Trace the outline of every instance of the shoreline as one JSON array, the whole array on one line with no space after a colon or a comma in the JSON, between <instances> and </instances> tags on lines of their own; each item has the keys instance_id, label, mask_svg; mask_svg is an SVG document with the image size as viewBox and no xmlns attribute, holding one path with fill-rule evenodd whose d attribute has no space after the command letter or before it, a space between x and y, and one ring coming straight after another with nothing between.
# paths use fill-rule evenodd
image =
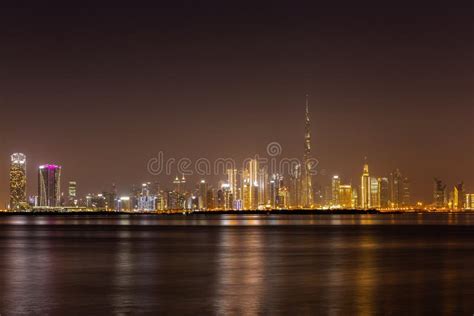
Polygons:
<instances>
[{"instance_id":1,"label":"shoreline","mask_svg":"<svg viewBox=\"0 0 474 316\"><path fill-rule=\"evenodd\" d=\"M159 212L129 212L107 211L20 211L22 212L13 211L0 212L0 216L72 216L83 215L92 216L96 215L105 216L112 216L123 215L140 216L144 215L153 216L170 216L179 215L183 216L192 215L203 215L207 216L218 215L300 215L325 215L329 216L334 215L372 215L395 214L474 214L474 211L430 211L422 210L400 211L356 210L303 210L300 209L296 210L248 210L234 211L230 210L212 211L181 211Z\"/></svg>"}]
</instances>

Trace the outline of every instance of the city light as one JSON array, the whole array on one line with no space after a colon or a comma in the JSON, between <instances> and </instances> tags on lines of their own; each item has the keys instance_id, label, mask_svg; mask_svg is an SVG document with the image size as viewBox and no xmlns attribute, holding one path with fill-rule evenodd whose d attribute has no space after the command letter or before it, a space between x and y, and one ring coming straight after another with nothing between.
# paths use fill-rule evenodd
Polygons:
<instances>
[{"instance_id":1,"label":"city light","mask_svg":"<svg viewBox=\"0 0 474 316\"><path fill-rule=\"evenodd\" d=\"M226 177L215 187L202 178L195 186L188 183L184 174L176 175L170 188L162 187L157 183L143 182L139 188L134 186L122 196L118 195L115 185L109 190L97 193L90 193L81 198L78 194L76 181L69 181L65 198L61 191L61 166L54 164L43 164L38 167L38 195L26 199L26 155L19 153L11 154L9 211L85 211L153 212L168 213L187 211L229 211L276 210L327 210L334 211L347 210L391 212L406 212L415 210L434 211L461 211L474 209L474 194L466 194L463 183L456 184L451 192L441 180L434 178L433 203L411 202L411 182L398 168L386 176L373 176L369 171L368 158L363 162L360 184L345 183L339 174L332 175L329 186L314 185L314 171L311 165L311 127L309 97L306 96L304 112L304 146L302 163L293 165L289 172L270 172L267 165L262 164L259 159L250 159L241 169L229 168L224 173ZM267 153L274 158L283 151L280 143L272 142L267 147Z\"/></svg>"}]
</instances>

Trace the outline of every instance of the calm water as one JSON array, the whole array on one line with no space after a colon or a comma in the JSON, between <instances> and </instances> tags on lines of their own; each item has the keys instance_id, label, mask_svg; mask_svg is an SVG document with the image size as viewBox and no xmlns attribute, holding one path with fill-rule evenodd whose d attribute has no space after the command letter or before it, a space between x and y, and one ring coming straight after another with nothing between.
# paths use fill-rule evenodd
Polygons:
<instances>
[{"instance_id":1,"label":"calm water","mask_svg":"<svg viewBox=\"0 0 474 316\"><path fill-rule=\"evenodd\" d=\"M73 315L140 313L197 314L333 314L337 315L376 314L444 314L473 315L474 306L474 215L465 214L409 215L274 216L183 216L169 217L147 216L86 217L32 216L0 216L0 315L26 314Z\"/></svg>"}]
</instances>

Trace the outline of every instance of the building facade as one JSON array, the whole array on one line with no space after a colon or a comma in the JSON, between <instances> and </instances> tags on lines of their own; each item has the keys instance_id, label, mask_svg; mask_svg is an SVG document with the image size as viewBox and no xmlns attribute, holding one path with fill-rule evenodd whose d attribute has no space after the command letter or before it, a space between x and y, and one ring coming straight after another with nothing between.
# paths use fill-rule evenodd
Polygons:
<instances>
[{"instance_id":1,"label":"building facade","mask_svg":"<svg viewBox=\"0 0 474 316\"><path fill-rule=\"evenodd\" d=\"M50 164L45 165L40 165L38 173L38 185L39 207L60 207L60 188L61 170L61 166Z\"/></svg>"},{"instance_id":2,"label":"building facade","mask_svg":"<svg viewBox=\"0 0 474 316\"><path fill-rule=\"evenodd\" d=\"M9 179L10 205L9 205L11 210L24 210L28 208L26 193L26 156L21 153L15 153L11 155L11 159Z\"/></svg>"},{"instance_id":3,"label":"building facade","mask_svg":"<svg viewBox=\"0 0 474 316\"><path fill-rule=\"evenodd\" d=\"M369 209L371 206L371 193L369 169L369 167L367 161L364 165L363 169L363 173L361 177L361 186L360 191L361 189L360 200L360 205L362 209Z\"/></svg>"}]
</instances>

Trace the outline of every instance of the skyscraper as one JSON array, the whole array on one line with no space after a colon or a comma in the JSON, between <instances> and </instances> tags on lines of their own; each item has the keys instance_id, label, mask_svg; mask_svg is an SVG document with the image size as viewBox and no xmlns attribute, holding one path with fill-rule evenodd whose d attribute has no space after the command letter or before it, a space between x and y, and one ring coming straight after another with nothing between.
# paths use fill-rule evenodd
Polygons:
<instances>
[{"instance_id":1,"label":"skyscraper","mask_svg":"<svg viewBox=\"0 0 474 316\"><path fill-rule=\"evenodd\" d=\"M265 168L260 168L258 174L258 205L261 206L265 205L268 201L269 194L268 191L268 187L267 182L268 184L268 177L267 168L263 167Z\"/></svg>"},{"instance_id":2,"label":"skyscraper","mask_svg":"<svg viewBox=\"0 0 474 316\"><path fill-rule=\"evenodd\" d=\"M272 175L272 181L271 179L269 184L270 190L270 199L269 203L272 209L273 209L276 207L277 201L277 196L278 192L277 181L275 181L275 175Z\"/></svg>"},{"instance_id":3,"label":"skyscraper","mask_svg":"<svg viewBox=\"0 0 474 316\"><path fill-rule=\"evenodd\" d=\"M379 200L381 209L382 208L388 208L389 206L390 194L389 185L389 181L387 178L383 177L384 178L378 178L380 194Z\"/></svg>"},{"instance_id":4,"label":"skyscraper","mask_svg":"<svg viewBox=\"0 0 474 316\"><path fill-rule=\"evenodd\" d=\"M465 209L468 210L474 210L474 194L470 193L472 194L466 194L465 203Z\"/></svg>"},{"instance_id":5,"label":"skyscraper","mask_svg":"<svg viewBox=\"0 0 474 316\"><path fill-rule=\"evenodd\" d=\"M302 204L302 190L301 185L302 187L301 170L301 166L302 165L298 164L291 169L290 178L290 197L289 206L292 208L301 208Z\"/></svg>"},{"instance_id":6,"label":"skyscraper","mask_svg":"<svg viewBox=\"0 0 474 316\"><path fill-rule=\"evenodd\" d=\"M178 193L181 193L181 181L178 176L176 176L173 182L174 191Z\"/></svg>"},{"instance_id":7,"label":"skyscraper","mask_svg":"<svg viewBox=\"0 0 474 316\"><path fill-rule=\"evenodd\" d=\"M141 192L139 195L137 205L137 209L141 211L154 211L156 208L156 196L150 193L151 186L151 183L149 182L147 183L143 183L142 186Z\"/></svg>"},{"instance_id":8,"label":"skyscraper","mask_svg":"<svg viewBox=\"0 0 474 316\"><path fill-rule=\"evenodd\" d=\"M446 185L440 180L436 178L434 180L433 202L433 204L434 208L442 208L446 207L447 202L446 189Z\"/></svg>"},{"instance_id":9,"label":"skyscraper","mask_svg":"<svg viewBox=\"0 0 474 316\"><path fill-rule=\"evenodd\" d=\"M454 186L453 193L453 209L457 210L461 210L464 209L465 197L464 185L463 182L460 183Z\"/></svg>"},{"instance_id":10,"label":"skyscraper","mask_svg":"<svg viewBox=\"0 0 474 316\"><path fill-rule=\"evenodd\" d=\"M76 181L69 181L68 186L68 206L76 206L77 204L77 185Z\"/></svg>"},{"instance_id":11,"label":"skyscraper","mask_svg":"<svg viewBox=\"0 0 474 316\"><path fill-rule=\"evenodd\" d=\"M23 210L27 208L26 189L26 156L21 153L15 153L11 155L10 176L9 182L10 196L10 210Z\"/></svg>"},{"instance_id":12,"label":"skyscraper","mask_svg":"<svg viewBox=\"0 0 474 316\"><path fill-rule=\"evenodd\" d=\"M378 179L374 177L371 177L370 180L370 207L373 208L379 208L380 206L380 188Z\"/></svg>"},{"instance_id":13,"label":"skyscraper","mask_svg":"<svg viewBox=\"0 0 474 316\"><path fill-rule=\"evenodd\" d=\"M256 159L251 159L249 162L248 166L249 174L249 189L250 209L256 209L258 208L259 200L259 173L258 160Z\"/></svg>"},{"instance_id":14,"label":"skyscraper","mask_svg":"<svg viewBox=\"0 0 474 316\"><path fill-rule=\"evenodd\" d=\"M279 203L280 201L280 189L282 189L283 179L283 178L280 174L276 173L277 174L273 174L269 183L269 203L272 208L274 208L278 207L281 203ZM286 202L284 203L288 203L288 196ZM284 193L288 193L290 192L286 192Z\"/></svg>"},{"instance_id":15,"label":"skyscraper","mask_svg":"<svg viewBox=\"0 0 474 316\"><path fill-rule=\"evenodd\" d=\"M410 205L410 183L408 177L403 177L399 169L395 169L390 175L390 207L397 209L397 208L406 207Z\"/></svg>"},{"instance_id":16,"label":"skyscraper","mask_svg":"<svg viewBox=\"0 0 474 316\"><path fill-rule=\"evenodd\" d=\"M338 175L334 175L332 179L332 183L331 188L332 188L331 193L331 206L334 207L339 207L341 206L340 199L340 179Z\"/></svg>"},{"instance_id":17,"label":"skyscraper","mask_svg":"<svg viewBox=\"0 0 474 316\"><path fill-rule=\"evenodd\" d=\"M233 195L234 199L238 199L242 198L236 193L238 193L237 178L237 169L232 169L232 168L226 170L227 176L227 181L230 186L230 190L232 195Z\"/></svg>"},{"instance_id":18,"label":"skyscraper","mask_svg":"<svg viewBox=\"0 0 474 316\"><path fill-rule=\"evenodd\" d=\"M340 185L339 188L339 204L341 208L348 209L352 207L352 187L349 183L349 185Z\"/></svg>"},{"instance_id":19,"label":"skyscraper","mask_svg":"<svg viewBox=\"0 0 474 316\"><path fill-rule=\"evenodd\" d=\"M371 200L370 195L371 191L370 184L369 167L367 161L366 161L363 168L363 173L361 179L361 190L360 201L360 205L362 209L369 209L371 206Z\"/></svg>"},{"instance_id":20,"label":"skyscraper","mask_svg":"<svg viewBox=\"0 0 474 316\"><path fill-rule=\"evenodd\" d=\"M41 165L39 168L38 179L38 185L39 207L58 207L60 204L60 184L61 166L50 164L45 165Z\"/></svg>"},{"instance_id":21,"label":"skyscraper","mask_svg":"<svg viewBox=\"0 0 474 316\"><path fill-rule=\"evenodd\" d=\"M205 180L201 180L199 186L199 209L204 210L208 208L207 198L208 186Z\"/></svg>"},{"instance_id":22,"label":"skyscraper","mask_svg":"<svg viewBox=\"0 0 474 316\"><path fill-rule=\"evenodd\" d=\"M403 183L402 176L399 169L395 169L390 175L390 206L395 209L401 207L402 203L402 196L403 192L402 183Z\"/></svg>"},{"instance_id":23,"label":"skyscraper","mask_svg":"<svg viewBox=\"0 0 474 316\"><path fill-rule=\"evenodd\" d=\"M312 178L311 180L312 174L310 161L311 155L311 128L309 112L309 96L306 94L305 127L304 154L303 160L302 185L303 192L302 193L302 206L305 208L309 208L313 207L313 201Z\"/></svg>"},{"instance_id":24,"label":"skyscraper","mask_svg":"<svg viewBox=\"0 0 474 316\"><path fill-rule=\"evenodd\" d=\"M358 187L354 187L352 190L352 194L351 205L352 208L358 208L360 206L358 190Z\"/></svg>"},{"instance_id":25,"label":"skyscraper","mask_svg":"<svg viewBox=\"0 0 474 316\"><path fill-rule=\"evenodd\" d=\"M405 207L410 206L411 204L410 184L410 182L408 178L406 177L403 178L402 187L403 192L402 195L402 206Z\"/></svg>"}]
</instances>

